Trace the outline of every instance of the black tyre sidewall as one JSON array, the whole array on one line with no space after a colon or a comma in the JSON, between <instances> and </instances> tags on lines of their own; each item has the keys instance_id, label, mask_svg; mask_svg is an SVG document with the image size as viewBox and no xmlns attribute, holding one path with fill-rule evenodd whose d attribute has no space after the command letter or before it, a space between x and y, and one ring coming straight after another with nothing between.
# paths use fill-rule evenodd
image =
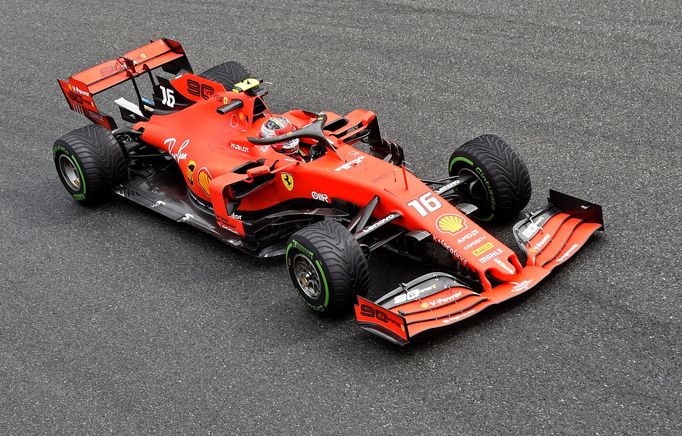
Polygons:
<instances>
[{"instance_id":1,"label":"black tyre sidewall","mask_svg":"<svg viewBox=\"0 0 682 436\"><path fill-rule=\"evenodd\" d=\"M240 63L235 61L229 61L217 65L199 74L200 76L219 83L223 85L227 91L232 89L234 85L252 76L251 75L246 67ZM235 77L234 72L234 68L240 69L240 77Z\"/></svg>"},{"instance_id":2,"label":"black tyre sidewall","mask_svg":"<svg viewBox=\"0 0 682 436\"><path fill-rule=\"evenodd\" d=\"M292 237L287 245L286 254L286 264L291 280L299 294L309 308L316 312L321 313L327 312L328 308L333 307L332 301L334 293L333 284L329 279L331 275L324 261L315 247L304 235L297 235ZM321 275L324 284L322 293L317 299L313 299L304 292L300 287L294 274L293 265L293 261L296 254L302 254L308 257L316 267Z\"/></svg>"},{"instance_id":3,"label":"black tyre sidewall","mask_svg":"<svg viewBox=\"0 0 682 436\"><path fill-rule=\"evenodd\" d=\"M78 156L69 144L62 140L57 140L52 148L55 166L59 179L67 190L76 201L86 202L88 201L86 196L88 184L88 178L85 171L83 169L83 164L78 158ZM71 186L64 179L59 164L59 159L61 155L66 155L75 163L81 179L81 188L77 191L73 190Z\"/></svg>"},{"instance_id":4,"label":"black tyre sidewall","mask_svg":"<svg viewBox=\"0 0 682 436\"><path fill-rule=\"evenodd\" d=\"M487 174L484 166L472 155L463 151L455 151L450 159L450 175L457 175L463 170L469 170L478 176L485 188L488 199L487 207L480 207L483 205L477 205L480 209L473 214L477 220L484 222L489 222L494 220L496 215L497 193L489 175ZM458 158L468 159L471 163L459 159L453 166L452 162Z\"/></svg>"},{"instance_id":5,"label":"black tyre sidewall","mask_svg":"<svg viewBox=\"0 0 682 436\"><path fill-rule=\"evenodd\" d=\"M333 276L325 259L311 240L299 231L295 233L290 237L287 245L285 259L288 272L296 290L306 304L314 311L322 315L337 315L347 312L352 306L357 295L364 296L368 290L368 267L363 253L359 245L355 248L347 247L350 251L338 253L339 257L344 259L342 266L347 274L344 279L340 276ZM309 297L300 287L293 272L293 259L299 253L307 256L313 263L320 274L324 285L322 294L316 300ZM333 221L322 221L320 230L330 230L337 226L347 232L341 224ZM352 262L365 262L364 266L354 265L362 269L354 271L360 274L355 276L345 267L351 267ZM346 243L357 244L354 239L351 241L347 239ZM352 238L349 232L347 237Z\"/></svg>"},{"instance_id":6,"label":"black tyre sidewall","mask_svg":"<svg viewBox=\"0 0 682 436\"><path fill-rule=\"evenodd\" d=\"M471 216L480 222L501 222L514 217L526 206L530 198L532 188L527 167L520 156L508 143L498 136L487 134L478 137L462 145L451 156L449 162L449 172L451 176L460 174L464 170L472 172L479 180L485 192L487 199L486 204L475 203L480 208Z\"/></svg>"},{"instance_id":7,"label":"black tyre sidewall","mask_svg":"<svg viewBox=\"0 0 682 436\"><path fill-rule=\"evenodd\" d=\"M95 204L109 198L112 190L116 185L125 181L128 177L126 160L120 145L111 132L99 125L92 124L72 131L56 140L52 148L54 161L58 176L70 195L77 201L84 204ZM63 177L59 164L59 158L63 155L68 156L75 165L81 181L81 186L78 191L74 190Z\"/></svg>"}]
</instances>

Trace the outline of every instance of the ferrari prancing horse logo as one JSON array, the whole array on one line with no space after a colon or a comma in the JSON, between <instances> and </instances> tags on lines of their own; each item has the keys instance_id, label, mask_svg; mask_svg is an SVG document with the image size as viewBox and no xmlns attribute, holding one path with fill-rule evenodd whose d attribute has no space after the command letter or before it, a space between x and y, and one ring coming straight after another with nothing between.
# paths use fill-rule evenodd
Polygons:
<instances>
[{"instance_id":1,"label":"ferrari prancing horse logo","mask_svg":"<svg viewBox=\"0 0 682 436\"><path fill-rule=\"evenodd\" d=\"M283 184L288 191L292 191L294 187L294 179L292 175L288 173L282 171L281 175L281 179L283 183Z\"/></svg>"}]
</instances>

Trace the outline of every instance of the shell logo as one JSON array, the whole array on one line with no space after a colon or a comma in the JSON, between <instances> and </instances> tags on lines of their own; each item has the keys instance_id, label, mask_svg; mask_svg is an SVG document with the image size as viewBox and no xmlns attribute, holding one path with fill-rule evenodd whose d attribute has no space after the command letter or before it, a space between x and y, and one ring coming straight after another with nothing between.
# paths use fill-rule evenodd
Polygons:
<instances>
[{"instance_id":1,"label":"shell logo","mask_svg":"<svg viewBox=\"0 0 682 436\"><path fill-rule=\"evenodd\" d=\"M186 171L187 177L187 178L191 187L194 185L194 172L196 168L196 162L192 160L188 163Z\"/></svg>"},{"instance_id":2,"label":"shell logo","mask_svg":"<svg viewBox=\"0 0 682 436\"><path fill-rule=\"evenodd\" d=\"M440 231L447 234L454 235L458 233L467 228L463 218L456 215L451 214L447 214L440 217L437 221L437 226Z\"/></svg>"},{"instance_id":3,"label":"shell logo","mask_svg":"<svg viewBox=\"0 0 682 436\"><path fill-rule=\"evenodd\" d=\"M206 168L207 167L202 167L198 172L198 183L202 190L206 195L210 197L209 185L212 179L212 177Z\"/></svg>"}]
</instances>

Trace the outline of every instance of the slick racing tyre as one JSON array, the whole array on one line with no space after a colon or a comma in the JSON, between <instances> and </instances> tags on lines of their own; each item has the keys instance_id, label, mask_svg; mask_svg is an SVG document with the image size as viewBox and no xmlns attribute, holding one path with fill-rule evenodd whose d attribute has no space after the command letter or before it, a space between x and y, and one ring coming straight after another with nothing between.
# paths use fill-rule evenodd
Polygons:
<instances>
[{"instance_id":1,"label":"slick racing tyre","mask_svg":"<svg viewBox=\"0 0 682 436\"><path fill-rule=\"evenodd\" d=\"M118 142L108 130L96 124L92 124L69 132L56 141L52 147L53 157L58 175L64 186L74 199L83 204L91 204L99 202L108 197L114 187L127 179L127 166L125 158Z\"/></svg>"},{"instance_id":2,"label":"slick racing tyre","mask_svg":"<svg viewBox=\"0 0 682 436\"><path fill-rule=\"evenodd\" d=\"M464 144L454 151L449 161L449 175L472 176L472 181L459 187L459 192L464 198L477 206L477 210L472 217L482 222L500 222L513 218L527 205L531 195L531 182L528 170L524 162L514 149L501 138L494 135L487 134L478 137Z\"/></svg>"},{"instance_id":3,"label":"slick racing tyre","mask_svg":"<svg viewBox=\"0 0 682 436\"><path fill-rule=\"evenodd\" d=\"M322 221L310 225L294 233L289 239L286 251L286 265L295 288L308 306L313 310L323 315L336 315L348 311L354 303L357 295L365 296L369 286L369 272L366 259L359 244L345 227L336 221Z\"/></svg>"},{"instance_id":4,"label":"slick racing tyre","mask_svg":"<svg viewBox=\"0 0 682 436\"><path fill-rule=\"evenodd\" d=\"M238 62L232 61L228 61L211 68L198 75L211 80L217 82L223 85L226 90L231 90L235 84L251 77L250 73L248 71L243 65Z\"/></svg>"}]
</instances>

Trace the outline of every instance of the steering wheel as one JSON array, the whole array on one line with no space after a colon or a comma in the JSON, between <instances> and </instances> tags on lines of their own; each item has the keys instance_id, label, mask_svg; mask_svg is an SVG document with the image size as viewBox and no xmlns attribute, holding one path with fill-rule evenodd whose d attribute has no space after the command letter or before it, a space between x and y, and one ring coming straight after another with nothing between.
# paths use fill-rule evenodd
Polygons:
<instances>
[{"instance_id":1,"label":"steering wheel","mask_svg":"<svg viewBox=\"0 0 682 436\"><path fill-rule=\"evenodd\" d=\"M307 138L317 140L319 144L323 144L323 146L327 147L336 152L336 148L332 142L324 134L322 129L327 119L327 115L323 113L316 114L311 113L309 114L317 116L316 120L302 128L292 132L279 136L268 138L263 138L247 137L246 139L250 142L257 145L270 145L298 138Z\"/></svg>"}]
</instances>

